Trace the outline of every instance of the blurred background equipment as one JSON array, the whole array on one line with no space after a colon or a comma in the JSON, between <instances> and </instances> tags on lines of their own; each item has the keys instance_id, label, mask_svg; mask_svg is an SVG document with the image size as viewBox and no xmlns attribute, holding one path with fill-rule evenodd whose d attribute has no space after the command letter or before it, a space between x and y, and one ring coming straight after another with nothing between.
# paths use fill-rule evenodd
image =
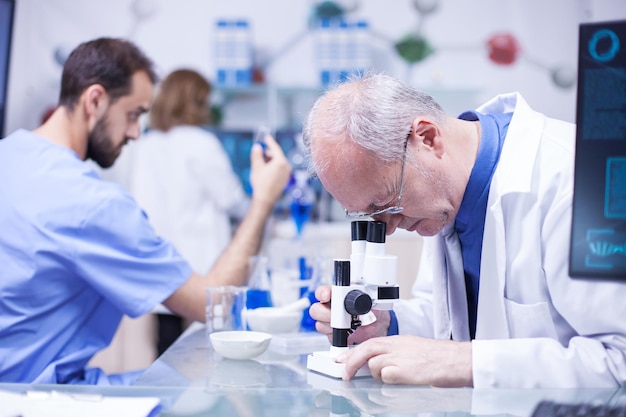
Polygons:
<instances>
[{"instance_id":1,"label":"blurred background equipment","mask_svg":"<svg viewBox=\"0 0 626 417\"><path fill-rule=\"evenodd\" d=\"M9 75L9 64L11 49L12 29L15 4L15 0L0 0L0 138L11 132L5 131L4 124L5 126L6 103Z\"/></svg>"}]
</instances>

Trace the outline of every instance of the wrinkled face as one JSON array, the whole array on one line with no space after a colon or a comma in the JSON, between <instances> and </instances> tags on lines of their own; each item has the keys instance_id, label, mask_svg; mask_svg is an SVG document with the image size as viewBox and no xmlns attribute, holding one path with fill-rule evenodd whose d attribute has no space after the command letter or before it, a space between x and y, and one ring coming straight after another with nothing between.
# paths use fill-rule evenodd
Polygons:
<instances>
[{"instance_id":1,"label":"wrinkled face","mask_svg":"<svg viewBox=\"0 0 626 417\"><path fill-rule=\"evenodd\" d=\"M325 159L329 167L318 176L325 187L344 208L350 211L370 212L397 205L402 179L402 160L395 163L383 163L372 155L352 144L346 144L340 155L335 154L328 148L321 146L312 152L312 157ZM420 144L409 140L404 171L405 176L401 202L403 212L396 214L383 213L372 218L387 223L387 233L390 234L398 228L414 231L423 236L434 236L455 218L456 210L453 202L451 184L441 161L428 152L416 152Z\"/></svg>"},{"instance_id":2,"label":"wrinkled face","mask_svg":"<svg viewBox=\"0 0 626 417\"><path fill-rule=\"evenodd\" d=\"M138 138L141 132L139 121L140 116L148 110L153 92L153 85L146 73L142 71L133 75L131 91L128 95L120 97L112 104L108 108L88 134L87 157L92 159L103 168L111 167L121 152L122 148L129 140Z\"/></svg>"}]
</instances>

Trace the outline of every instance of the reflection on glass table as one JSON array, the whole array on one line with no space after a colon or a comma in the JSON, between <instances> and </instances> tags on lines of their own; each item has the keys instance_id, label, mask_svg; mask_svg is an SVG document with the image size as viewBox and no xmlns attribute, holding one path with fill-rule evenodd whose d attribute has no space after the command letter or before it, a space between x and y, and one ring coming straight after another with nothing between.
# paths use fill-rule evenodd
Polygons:
<instances>
[{"instance_id":1,"label":"reflection on glass table","mask_svg":"<svg viewBox=\"0 0 626 417\"><path fill-rule=\"evenodd\" d=\"M626 400L626 391L606 389L569 390L509 389L447 389L417 386L401 386L384 384L368 377L345 382L306 370L306 354L326 348L321 344L329 342L314 333L291 334L287 340L276 334L267 351L255 359L240 361L223 358L213 350L203 324L194 324L136 381L135 388L150 388L168 393L163 399L163 416L237 416L244 417L307 416L370 416L427 415L499 415L530 416L538 402L547 399L560 402L578 403L582 401L602 403Z\"/></svg>"}]
</instances>

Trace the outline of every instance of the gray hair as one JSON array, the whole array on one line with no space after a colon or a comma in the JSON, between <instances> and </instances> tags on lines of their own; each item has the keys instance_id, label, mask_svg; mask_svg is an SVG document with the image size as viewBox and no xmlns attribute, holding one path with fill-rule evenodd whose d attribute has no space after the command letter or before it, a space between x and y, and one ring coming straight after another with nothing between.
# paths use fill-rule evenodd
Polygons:
<instances>
[{"instance_id":1,"label":"gray hair","mask_svg":"<svg viewBox=\"0 0 626 417\"><path fill-rule=\"evenodd\" d=\"M345 136L344 140L350 140L372 153L385 162L394 162L402 158L404 151L404 145L411 128L413 120L418 116L426 116L440 123L445 123L446 115L439 104L429 95L409 86L394 78L383 74L370 72L360 76L351 77L344 83L330 89L316 100L304 121L303 128L303 142L310 157L312 139L335 139ZM312 159L312 169L319 174L327 168L328 162ZM334 143L337 149L336 156L341 150L341 143Z\"/></svg>"}]
</instances>

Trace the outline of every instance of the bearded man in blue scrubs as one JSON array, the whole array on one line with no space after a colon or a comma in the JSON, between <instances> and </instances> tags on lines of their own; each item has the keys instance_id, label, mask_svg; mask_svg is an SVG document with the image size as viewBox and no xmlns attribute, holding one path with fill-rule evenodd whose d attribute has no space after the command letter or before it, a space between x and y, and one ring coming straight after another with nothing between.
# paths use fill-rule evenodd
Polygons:
<instances>
[{"instance_id":1,"label":"bearded man in blue scrubs","mask_svg":"<svg viewBox=\"0 0 626 417\"><path fill-rule=\"evenodd\" d=\"M251 155L253 195L250 208L227 249L206 276L198 276L170 243L156 235L144 213L129 194L116 184L104 181L84 161L89 158L103 167L111 167L125 143L140 136L139 117L148 110L157 78L151 61L131 42L119 39L102 38L80 44L69 56L63 68L59 106L45 123L33 131L19 130L0 141L0 277L0 382L80 384L130 384L139 373L107 375L99 369L86 367L92 356L109 344L123 316L136 317L147 313L161 303L173 312L191 320L205 321L205 287L209 285L243 285L246 279L248 258L258 251L266 222L289 177L289 165L277 142L266 136L267 150L255 145Z\"/></svg>"}]
</instances>

